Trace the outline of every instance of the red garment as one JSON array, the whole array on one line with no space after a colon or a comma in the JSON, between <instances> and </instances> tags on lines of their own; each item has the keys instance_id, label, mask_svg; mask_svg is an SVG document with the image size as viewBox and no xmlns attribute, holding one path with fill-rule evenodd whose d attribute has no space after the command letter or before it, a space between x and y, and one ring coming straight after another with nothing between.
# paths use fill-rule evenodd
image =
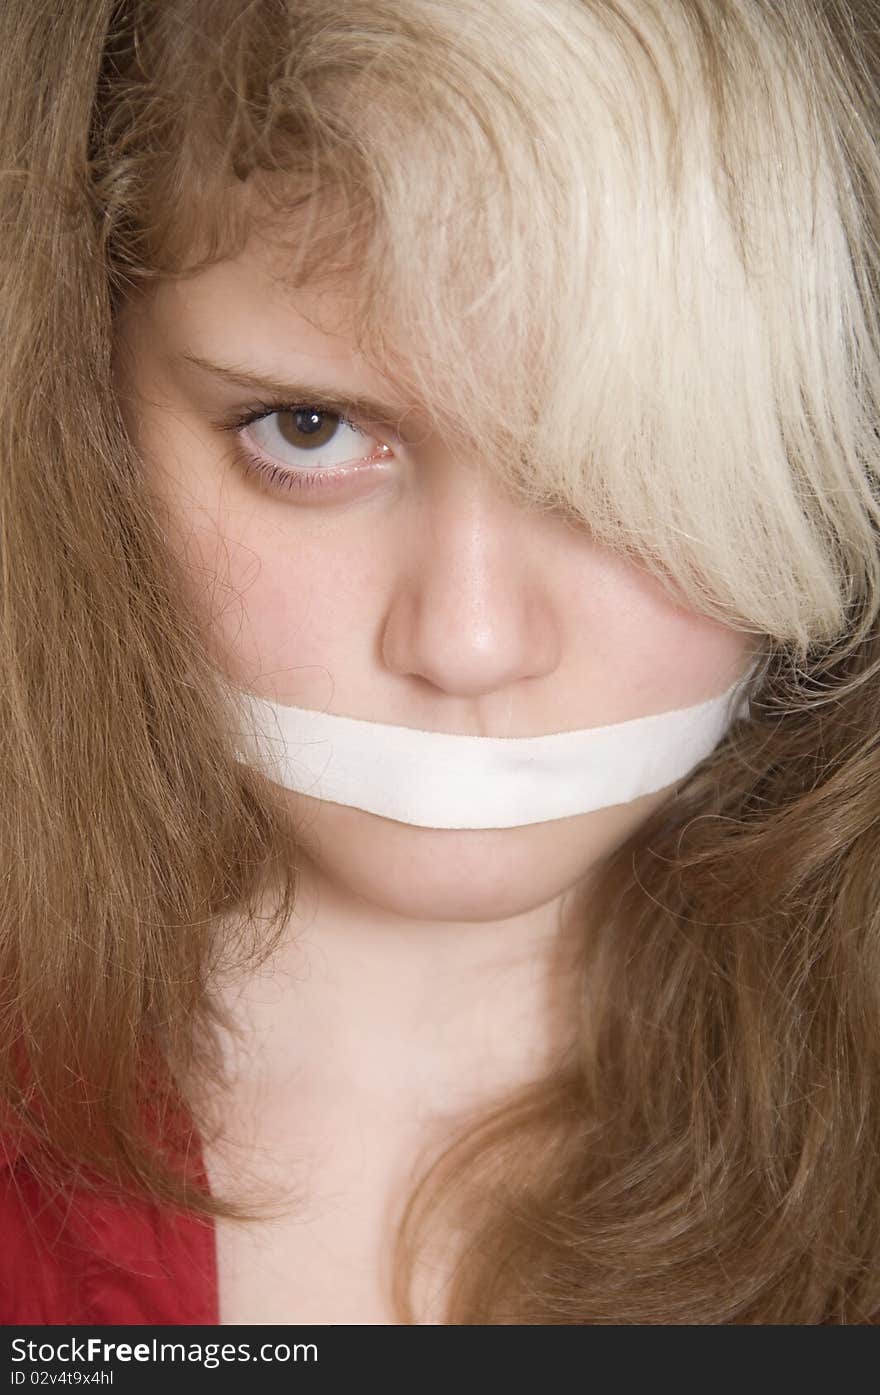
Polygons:
<instances>
[{"instance_id":1,"label":"red garment","mask_svg":"<svg viewBox=\"0 0 880 1395\"><path fill-rule=\"evenodd\" d=\"M215 1325L219 1322L214 1222L171 1214L150 1203L121 1203L98 1197L81 1189L65 1197L47 1196L31 1169L26 1153L0 1138L0 1325L182 1324Z\"/></svg>"}]
</instances>

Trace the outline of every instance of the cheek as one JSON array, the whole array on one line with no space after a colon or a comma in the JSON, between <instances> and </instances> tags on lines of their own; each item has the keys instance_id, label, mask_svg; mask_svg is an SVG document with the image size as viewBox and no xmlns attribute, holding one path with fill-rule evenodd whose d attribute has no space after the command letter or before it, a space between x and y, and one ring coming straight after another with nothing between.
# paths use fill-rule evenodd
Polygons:
<instances>
[{"instance_id":1,"label":"cheek","mask_svg":"<svg viewBox=\"0 0 880 1395\"><path fill-rule=\"evenodd\" d=\"M148 485L172 551L181 562L187 598L201 622L218 663L237 680L248 684L256 674L316 666L325 675L312 696L316 706L327 700L327 670L343 672L359 637L369 634L370 617L375 616L383 581L379 574L374 529L343 529L315 518L297 520L292 509L261 494L231 462L218 461L217 444L208 438L203 424L192 420L181 408L167 422L159 412L129 423L149 465Z\"/></svg>"},{"instance_id":2,"label":"cheek","mask_svg":"<svg viewBox=\"0 0 880 1395\"><path fill-rule=\"evenodd\" d=\"M670 796L671 787L622 805L577 816L519 828L496 830L438 830L414 828L354 809L289 792L289 799L307 869L321 886L322 905L326 896L354 897L403 917L425 920L478 921L510 918L544 905L579 882Z\"/></svg>"},{"instance_id":3,"label":"cheek","mask_svg":"<svg viewBox=\"0 0 880 1395\"><path fill-rule=\"evenodd\" d=\"M739 631L684 607L653 577L617 556L605 553L600 559L594 558L588 595L581 587L582 600L572 621L589 640L586 647L580 642L595 693L594 705L585 710L583 696L580 707L584 725L597 725L701 702L719 693L742 675L758 641L756 635Z\"/></svg>"},{"instance_id":4,"label":"cheek","mask_svg":"<svg viewBox=\"0 0 880 1395\"><path fill-rule=\"evenodd\" d=\"M258 514L260 504L234 509L218 505L188 506L185 526L177 529L177 546L182 557L192 600L202 618L218 661L232 677L248 685L256 675L279 674L282 686L307 705L322 705L328 698L328 675L346 674L361 640L368 645L381 583L372 573L369 557L360 562L358 549L349 539L343 550L330 540L296 533L290 525L274 527ZM298 682L291 687L290 670L320 670L320 674L307 675L308 691Z\"/></svg>"}]
</instances>

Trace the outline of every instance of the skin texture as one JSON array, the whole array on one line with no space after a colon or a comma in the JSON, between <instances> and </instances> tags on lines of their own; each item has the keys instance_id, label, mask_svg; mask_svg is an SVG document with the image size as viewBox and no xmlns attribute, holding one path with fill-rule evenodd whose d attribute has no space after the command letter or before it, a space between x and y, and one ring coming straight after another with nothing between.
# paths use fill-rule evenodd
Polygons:
<instances>
[{"instance_id":1,"label":"skin texture","mask_svg":"<svg viewBox=\"0 0 880 1395\"><path fill-rule=\"evenodd\" d=\"M585 528L557 513L526 510L460 449L452 451L360 356L346 327L345 288L281 291L271 246L255 237L241 255L181 282L163 281L141 305L124 308L119 321L120 394L127 420L192 581L192 594L224 670L254 691L282 702L425 729L497 736L530 736L621 721L702 701L723 691L748 668L756 639L681 607L646 573L596 545ZM442 1135L445 1120L544 1070L563 1043L566 911L594 868L669 792L568 819L501 831L419 829L290 791L287 796L301 827L301 898L288 941L259 975L221 987L246 1032L241 1046L230 1045L229 1145L207 1157L213 1184L240 1179L293 1185L295 1196L284 1217L248 1231L221 1223L217 1234L223 1321L391 1321L379 1284L388 1218L419 1148ZM359 420L367 438L347 434L334 459L359 460L385 444L387 455L337 489L311 495L271 491L246 474L219 422L254 405L255 395L181 359L185 352L345 396L369 394L394 408L386 425ZM254 428L260 443L288 468L318 468L265 422Z\"/></svg>"}]
</instances>

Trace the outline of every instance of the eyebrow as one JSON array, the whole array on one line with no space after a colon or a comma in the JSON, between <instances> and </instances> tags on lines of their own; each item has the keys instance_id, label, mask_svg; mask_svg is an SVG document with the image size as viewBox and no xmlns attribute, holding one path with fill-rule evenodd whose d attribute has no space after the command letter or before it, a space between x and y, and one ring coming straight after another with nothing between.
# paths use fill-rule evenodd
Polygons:
<instances>
[{"instance_id":1,"label":"eyebrow","mask_svg":"<svg viewBox=\"0 0 880 1395\"><path fill-rule=\"evenodd\" d=\"M235 386L259 392L274 399L330 411L341 409L347 414L362 417L379 424L397 429L402 418L411 413L415 414L415 409L382 402L367 395L323 388L305 382L285 382L243 365L226 365L210 361L186 349L175 357Z\"/></svg>"}]
</instances>

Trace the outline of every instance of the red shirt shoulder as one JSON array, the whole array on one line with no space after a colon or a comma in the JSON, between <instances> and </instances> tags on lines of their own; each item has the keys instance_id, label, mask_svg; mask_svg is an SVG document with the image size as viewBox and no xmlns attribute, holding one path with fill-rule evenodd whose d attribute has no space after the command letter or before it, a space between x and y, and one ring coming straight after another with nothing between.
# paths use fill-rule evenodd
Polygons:
<instances>
[{"instance_id":1,"label":"red shirt shoulder","mask_svg":"<svg viewBox=\"0 0 880 1395\"><path fill-rule=\"evenodd\" d=\"M169 1212L150 1202L122 1202L95 1194L81 1186L50 1194L32 1167L27 1153L7 1135L0 1134L0 1325L179 1324L218 1324L215 1229L213 1222Z\"/></svg>"}]
</instances>

